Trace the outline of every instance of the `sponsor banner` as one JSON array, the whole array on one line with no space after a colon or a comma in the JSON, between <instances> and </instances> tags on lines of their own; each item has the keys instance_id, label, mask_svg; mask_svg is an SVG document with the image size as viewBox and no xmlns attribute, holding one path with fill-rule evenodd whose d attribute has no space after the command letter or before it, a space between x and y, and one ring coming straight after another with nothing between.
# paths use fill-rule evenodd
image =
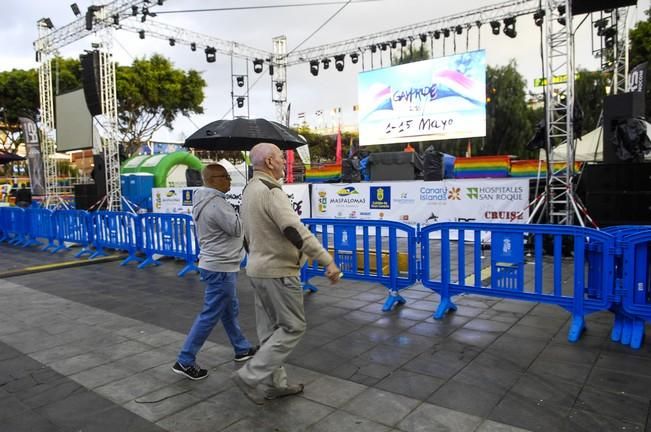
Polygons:
<instances>
[{"instance_id":1,"label":"sponsor banner","mask_svg":"<svg viewBox=\"0 0 651 432\"><path fill-rule=\"evenodd\" d=\"M384 182L343 184L314 184L312 216L316 218L392 220L414 225L418 224L422 226L438 222L526 223L528 216L529 192L528 179L465 179L434 182L415 181L411 182Z\"/></svg>"},{"instance_id":2,"label":"sponsor banner","mask_svg":"<svg viewBox=\"0 0 651 432\"><path fill-rule=\"evenodd\" d=\"M152 195L153 211L157 213L176 213L191 214L193 202L192 200L194 192L199 187L185 187L183 188L153 188ZM283 185L283 189L288 196L296 213L302 218L307 218L311 217L311 209L309 197L309 184L292 184L290 185ZM226 193L226 198L234 207L238 212L241 203L243 187L232 187L230 191Z\"/></svg>"},{"instance_id":3,"label":"sponsor banner","mask_svg":"<svg viewBox=\"0 0 651 432\"><path fill-rule=\"evenodd\" d=\"M18 118L24 133L24 138L28 163L31 191L33 195L46 195L45 184L44 166L38 134L38 130L34 121L28 118L22 117Z\"/></svg>"}]
</instances>

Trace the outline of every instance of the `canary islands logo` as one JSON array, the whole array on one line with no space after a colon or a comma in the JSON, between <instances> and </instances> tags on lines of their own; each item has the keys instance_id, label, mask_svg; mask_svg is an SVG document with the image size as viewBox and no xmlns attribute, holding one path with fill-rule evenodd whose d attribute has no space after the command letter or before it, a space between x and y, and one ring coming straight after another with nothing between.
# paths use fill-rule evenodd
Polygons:
<instances>
[{"instance_id":1,"label":"canary islands logo","mask_svg":"<svg viewBox=\"0 0 651 432\"><path fill-rule=\"evenodd\" d=\"M360 194L359 193L354 187L350 186L346 187L345 187L337 191L337 195L342 196L347 196L356 194Z\"/></svg>"},{"instance_id":2,"label":"canary islands logo","mask_svg":"<svg viewBox=\"0 0 651 432\"><path fill-rule=\"evenodd\" d=\"M461 200L461 192L460 188L456 187L451 187L448 192L448 199L451 200Z\"/></svg>"},{"instance_id":3,"label":"canary islands logo","mask_svg":"<svg viewBox=\"0 0 651 432\"><path fill-rule=\"evenodd\" d=\"M384 186L376 187L371 185L370 190L371 199L370 206L371 209L391 209L391 191L390 187Z\"/></svg>"}]
</instances>

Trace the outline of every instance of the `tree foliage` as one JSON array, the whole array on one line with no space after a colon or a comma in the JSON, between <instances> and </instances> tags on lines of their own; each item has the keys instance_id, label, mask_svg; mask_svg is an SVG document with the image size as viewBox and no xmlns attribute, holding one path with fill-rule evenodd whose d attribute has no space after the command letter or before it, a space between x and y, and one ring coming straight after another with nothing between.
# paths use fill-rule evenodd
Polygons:
<instances>
[{"instance_id":1,"label":"tree foliage","mask_svg":"<svg viewBox=\"0 0 651 432\"><path fill-rule=\"evenodd\" d=\"M584 133L591 131L597 127L602 111L608 85L608 78L602 71L596 71L578 70L578 76L575 81L575 103L579 104L583 112L582 129Z\"/></svg>"},{"instance_id":2,"label":"tree foliage","mask_svg":"<svg viewBox=\"0 0 651 432\"><path fill-rule=\"evenodd\" d=\"M651 78L649 77L651 74L651 8L646 10L647 20L638 22L634 28L629 33L630 44L629 55L629 65L633 67L643 62L647 62L647 66L646 103L646 110L645 112L647 119L651 119Z\"/></svg>"}]
</instances>

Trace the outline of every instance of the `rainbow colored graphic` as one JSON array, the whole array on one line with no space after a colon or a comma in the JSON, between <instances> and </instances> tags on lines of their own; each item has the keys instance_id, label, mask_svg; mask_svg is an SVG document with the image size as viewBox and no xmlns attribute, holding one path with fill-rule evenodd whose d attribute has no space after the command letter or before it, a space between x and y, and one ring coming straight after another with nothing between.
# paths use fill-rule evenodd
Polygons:
<instances>
[{"instance_id":1,"label":"rainbow colored graphic","mask_svg":"<svg viewBox=\"0 0 651 432\"><path fill-rule=\"evenodd\" d=\"M318 183L335 182L341 180L342 168L341 164L328 164L316 165L314 164L310 167L306 167L305 176L305 181L312 183Z\"/></svg>"},{"instance_id":2,"label":"rainbow colored graphic","mask_svg":"<svg viewBox=\"0 0 651 432\"><path fill-rule=\"evenodd\" d=\"M500 178L509 176L510 166L510 156L478 156L480 157L462 158L456 158L454 166L454 178L485 178L489 177Z\"/></svg>"},{"instance_id":3,"label":"rainbow colored graphic","mask_svg":"<svg viewBox=\"0 0 651 432\"><path fill-rule=\"evenodd\" d=\"M511 161L511 177L536 177L538 174L539 164L539 160L523 160L519 161ZM566 164L563 162L556 162L554 165L554 171L564 170ZM547 171L547 167L545 161L542 161L540 168L540 174L545 175ZM582 167L582 162L575 162L575 171L580 171Z\"/></svg>"}]
</instances>

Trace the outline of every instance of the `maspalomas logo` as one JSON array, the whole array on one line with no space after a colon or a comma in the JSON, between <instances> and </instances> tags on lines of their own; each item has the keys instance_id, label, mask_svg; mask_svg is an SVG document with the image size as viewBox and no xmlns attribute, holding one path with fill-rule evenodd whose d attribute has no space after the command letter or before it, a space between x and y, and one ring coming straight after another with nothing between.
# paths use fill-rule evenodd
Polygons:
<instances>
[{"instance_id":1,"label":"maspalomas logo","mask_svg":"<svg viewBox=\"0 0 651 432\"><path fill-rule=\"evenodd\" d=\"M337 191L337 195L342 196L347 196L355 194L359 194L359 193L354 187L350 186L348 186Z\"/></svg>"},{"instance_id":2,"label":"maspalomas logo","mask_svg":"<svg viewBox=\"0 0 651 432\"><path fill-rule=\"evenodd\" d=\"M166 193L166 197L171 197L169 198L176 196L176 191L172 189L171 189Z\"/></svg>"},{"instance_id":3,"label":"maspalomas logo","mask_svg":"<svg viewBox=\"0 0 651 432\"><path fill-rule=\"evenodd\" d=\"M456 187L451 187L448 192L448 199L451 200L461 200L461 192L460 188Z\"/></svg>"},{"instance_id":4,"label":"maspalomas logo","mask_svg":"<svg viewBox=\"0 0 651 432\"><path fill-rule=\"evenodd\" d=\"M341 189L336 192L338 196L330 199L326 202L329 204L335 204L347 206L353 206L366 205L367 201L354 187L350 186Z\"/></svg>"}]
</instances>

